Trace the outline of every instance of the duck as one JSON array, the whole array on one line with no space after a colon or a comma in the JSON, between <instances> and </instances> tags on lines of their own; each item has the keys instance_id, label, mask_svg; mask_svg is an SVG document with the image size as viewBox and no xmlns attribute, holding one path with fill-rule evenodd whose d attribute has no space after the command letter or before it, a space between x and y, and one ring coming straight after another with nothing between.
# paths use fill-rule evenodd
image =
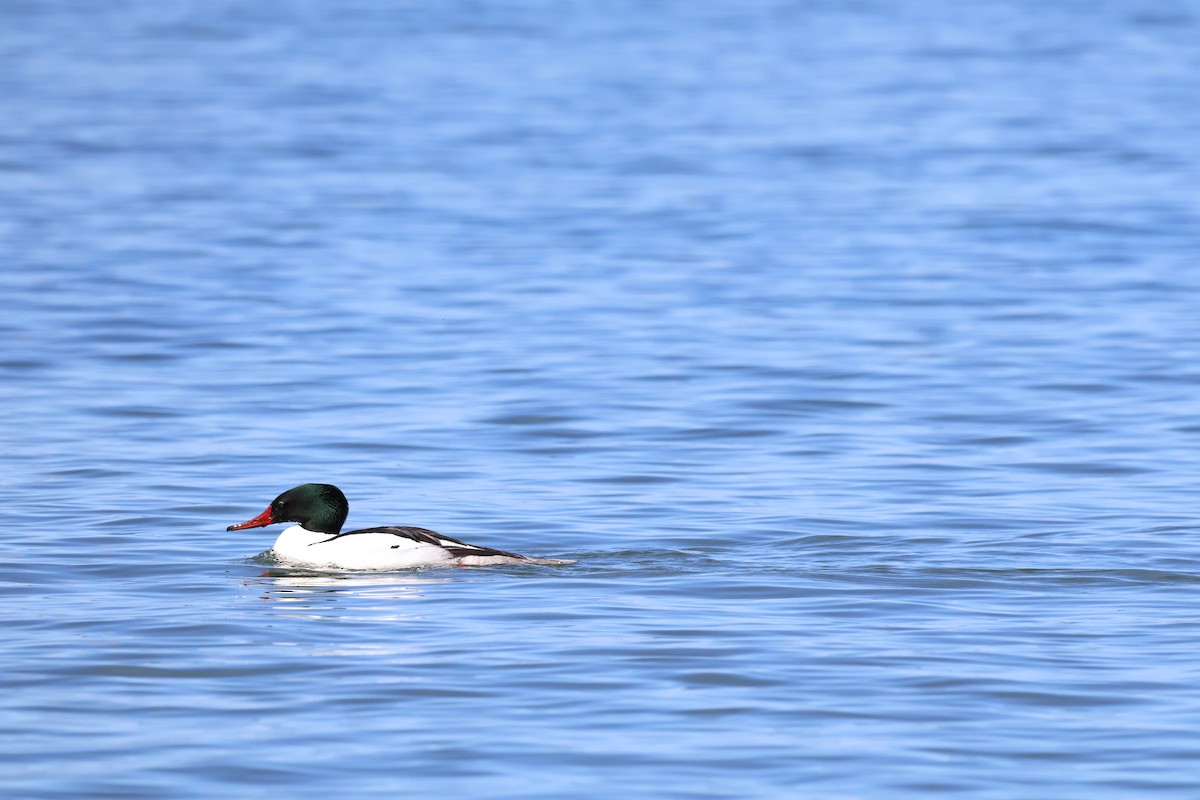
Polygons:
<instances>
[{"instance_id":1,"label":"duck","mask_svg":"<svg viewBox=\"0 0 1200 800\"><path fill-rule=\"evenodd\" d=\"M332 484L305 483L278 495L261 514L244 522L228 526L226 531L237 531L286 522L297 523L281 531L269 553L282 562L309 567L355 570L386 571L436 566L486 566L504 564L531 564L558 565L574 563L568 560L530 557L489 547L470 544L425 528L408 526L381 526L341 532L349 510L348 500L340 489Z\"/></svg>"}]
</instances>

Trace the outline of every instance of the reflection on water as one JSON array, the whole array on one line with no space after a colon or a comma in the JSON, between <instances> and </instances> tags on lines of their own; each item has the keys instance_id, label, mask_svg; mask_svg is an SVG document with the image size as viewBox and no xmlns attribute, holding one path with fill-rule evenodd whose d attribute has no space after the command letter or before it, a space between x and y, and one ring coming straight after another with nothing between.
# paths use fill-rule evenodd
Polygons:
<instances>
[{"instance_id":1,"label":"reflection on water","mask_svg":"<svg viewBox=\"0 0 1200 800\"><path fill-rule=\"evenodd\" d=\"M421 614L403 612L393 604L399 602L425 599L423 587L452 582L450 578L404 573L326 573L273 568L243 583L262 599L275 604L281 615L317 619L326 617L330 612L338 613L336 605L352 597L355 615L379 621L418 620Z\"/></svg>"}]
</instances>

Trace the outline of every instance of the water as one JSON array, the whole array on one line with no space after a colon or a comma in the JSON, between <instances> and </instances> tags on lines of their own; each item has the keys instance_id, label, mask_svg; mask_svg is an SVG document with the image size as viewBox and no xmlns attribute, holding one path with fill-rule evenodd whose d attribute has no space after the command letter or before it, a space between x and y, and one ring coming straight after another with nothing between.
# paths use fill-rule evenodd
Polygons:
<instances>
[{"instance_id":1,"label":"water","mask_svg":"<svg viewBox=\"0 0 1200 800\"><path fill-rule=\"evenodd\" d=\"M7 797L354 797L1007 798L1196 797L1200 720L1195 616L1200 590L1196 479L1200 222L1199 10L1194 3L495 3L153 3L7 3L0 15L0 233L4 313L0 320L0 599L6 634L0 657L0 788ZM351 497L351 525L416 524L505 550L578 559L577 565L338 575L293 572L256 561L272 533L224 531L301 481L336 482Z\"/></svg>"}]
</instances>

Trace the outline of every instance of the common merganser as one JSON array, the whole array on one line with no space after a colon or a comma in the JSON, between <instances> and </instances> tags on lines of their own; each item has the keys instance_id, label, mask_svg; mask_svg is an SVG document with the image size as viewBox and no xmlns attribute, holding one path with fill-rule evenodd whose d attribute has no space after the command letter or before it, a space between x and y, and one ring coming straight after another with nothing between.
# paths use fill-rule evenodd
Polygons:
<instances>
[{"instance_id":1,"label":"common merganser","mask_svg":"<svg viewBox=\"0 0 1200 800\"><path fill-rule=\"evenodd\" d=\"M503 564L544 564L557 565L573 563L567 560L534 558L486 547L469 544L424 528L405 526L387 526L340 532L350 508L344 494L334 485L309 483L295 487L277 496L263 513L248 521L227 527L227 531L262 527L281 522L300 523L284 529L275 542L271 552L283 561L311 566L358 570L394 570L425 566L477 566Z\"/></svg>"}]
</instances>

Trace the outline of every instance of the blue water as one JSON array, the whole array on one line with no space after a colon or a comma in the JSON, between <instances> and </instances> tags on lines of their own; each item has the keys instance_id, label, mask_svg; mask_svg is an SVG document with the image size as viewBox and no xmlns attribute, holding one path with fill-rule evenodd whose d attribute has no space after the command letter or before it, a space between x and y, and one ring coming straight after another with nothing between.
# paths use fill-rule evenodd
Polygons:
<instances>
[{"instance_id":1,"label":"blue water","mask_svg":"<svg viewBox=\"0 0 1200 800\"><path fill-rule=\"evenodd\" d=\"M1191 2L521 2L13 2L0 7L0 497L5 522L0 544L0 792L11 798L472 797L503 798L1195 798L1200 792L1200 509L1197 505L1200 392L1200 7ZM335 482L351 497L350 525L415 524L492 547L577 560L575 565L324 575L263 564L274 531L225 532L293 484Z\"/></svg>"}]
</instances>

